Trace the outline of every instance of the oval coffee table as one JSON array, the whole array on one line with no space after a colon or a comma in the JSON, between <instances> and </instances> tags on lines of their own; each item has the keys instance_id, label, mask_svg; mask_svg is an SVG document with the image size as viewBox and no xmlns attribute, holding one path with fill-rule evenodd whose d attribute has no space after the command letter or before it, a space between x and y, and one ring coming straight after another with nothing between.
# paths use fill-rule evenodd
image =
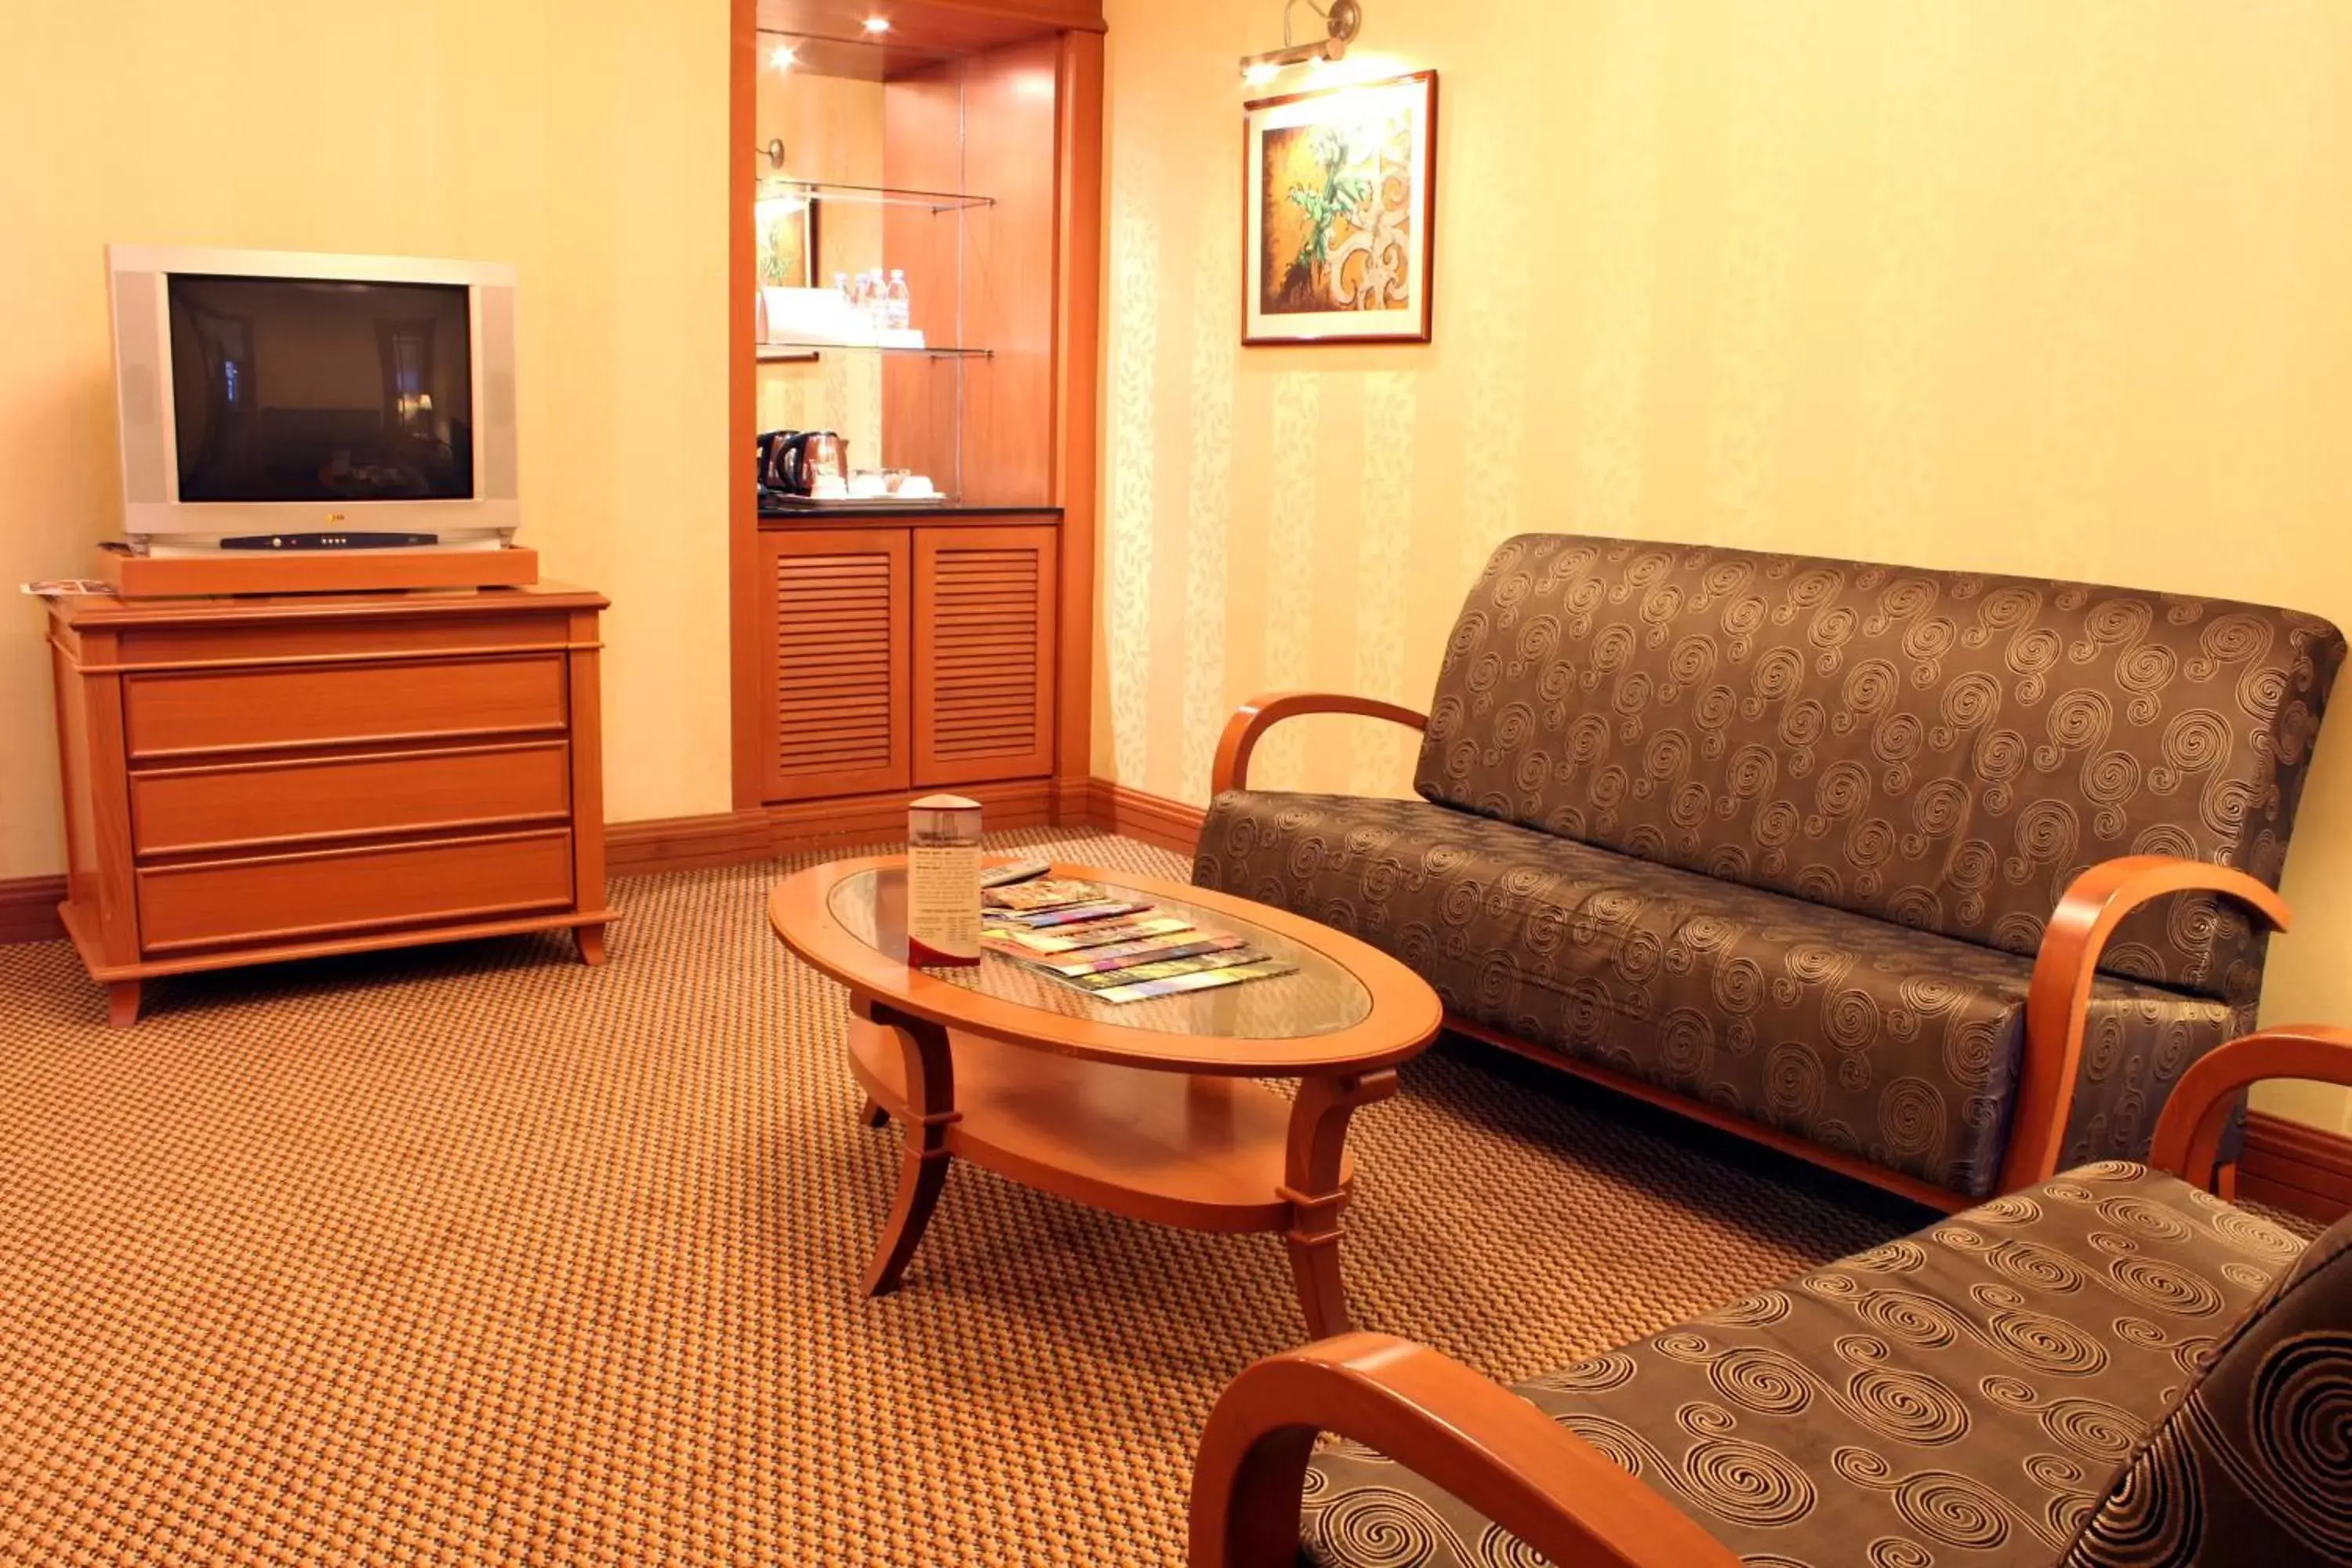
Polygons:
<instances>
[{"instance_id":1,"label":"oval coffee table","mask_svg":"<svg viewBox=\"0 0 2352 1568\"><path fill-rule=\"evenodd\" d=\"M1353 1170L1343 1145L1352 1111L1395 1092L1397 1065L1420 1052L1440 1029L1442 1005L1427 984L1399 962L1330 927L1214 891L1062 864L1050 873L1132 893L1297 965L1297 973L1223 988L1123 1005L1106 1003L992 952L978 967L911 970L905 962L903 858L898 856L829 863L790 877L771 896L771 923L792 952L851 991L850 1058L873 1125L899 1120L905 1146L896 1200L864 1279L869 1295L896 1289L938 1200L951 1158L961 1158L1049 1193L1131 1217L1212 1232L1283 1232L1309 1331L1319 1338L1349 1329L1338 1245ZM1298 1078L1295 1100L1251 1079Z\"/></svg>"}]
</instances>

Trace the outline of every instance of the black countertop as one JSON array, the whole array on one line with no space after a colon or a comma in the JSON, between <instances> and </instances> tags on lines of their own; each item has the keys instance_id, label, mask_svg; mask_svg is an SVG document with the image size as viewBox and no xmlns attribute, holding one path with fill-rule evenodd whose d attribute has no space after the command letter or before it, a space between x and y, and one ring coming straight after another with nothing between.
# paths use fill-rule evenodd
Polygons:
<instances>
[{"instance_id":1,"label":"black countertop","mask_svg":"<svg viewBox=\"0 0 2352 1568\"><path fill-rule=\"evenodd\" d=\"M895 503L839 503L821 502L781 508L762 504L758 519L762 527L787 526L812 523L835 523L871 519L968 518L1062 516L1062 507L1037 505L973 505L952 501Z\"/></svg>"}]
</instances>

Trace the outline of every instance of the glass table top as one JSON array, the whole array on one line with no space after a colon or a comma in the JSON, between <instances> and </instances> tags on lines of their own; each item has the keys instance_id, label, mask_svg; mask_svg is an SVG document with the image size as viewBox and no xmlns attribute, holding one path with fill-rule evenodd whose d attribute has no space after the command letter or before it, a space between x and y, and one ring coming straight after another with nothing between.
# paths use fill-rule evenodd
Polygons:
<instances>
[{"instance_id":1,"label":"glass table top","mask_svg":"<svg viewBox=\"0 0 2352 1568\"><path fill-rule=\"evenodd\" d=\"M926 968L923 975L1003 1001L1104 1025L1176 1035L1241 1039L1291 1039L1334 1033L1361 1022L1371 1013L1371 993L1348 969L1321 952L1225 909L1121 887L1116 880L1095 878L1094 884L1189 920L1198 928L1243 937L1269 957L1297 965L1296 973L1199 992L1125 1004L1107 1003L1010 957L989 952L978 966ZM833 887L827 899L831 915L846 931L887 957L906 959L904 868L887 867L850 874Z\"/></svg>"}]
</instances>

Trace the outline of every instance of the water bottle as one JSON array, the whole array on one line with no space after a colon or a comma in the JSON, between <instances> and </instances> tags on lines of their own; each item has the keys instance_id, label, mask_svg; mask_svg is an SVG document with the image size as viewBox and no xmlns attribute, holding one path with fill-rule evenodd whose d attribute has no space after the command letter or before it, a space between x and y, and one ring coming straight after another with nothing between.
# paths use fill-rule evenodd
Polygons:
<instances>
[{"instance_id":1,"label":"water bottle","mask_svg":"<svg viewBox=\"0 0 2352 1568\"><path fill-rule=\"evenodd\" d=\"M910 325L910 293L903 269L892 269L887 289L885 325L890 330L904 331Z\"/></svg>"}]
</instances>

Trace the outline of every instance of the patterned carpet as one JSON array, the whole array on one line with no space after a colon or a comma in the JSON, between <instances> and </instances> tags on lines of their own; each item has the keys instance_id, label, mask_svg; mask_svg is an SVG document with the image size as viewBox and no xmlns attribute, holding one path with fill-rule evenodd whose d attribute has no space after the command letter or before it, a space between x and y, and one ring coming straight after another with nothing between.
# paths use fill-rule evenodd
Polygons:
<instances>
[{"instance_id":1,"label":"patterned carpet","mask_svg":"<svg viewBox=\"0 0 2352 1568\"><path fill-rule=\"evenodd\" d=\"M0 1563L1150 1564L1180 1562L1191 1447L1218 1388L1247 1361L1303 1338L1278 1240L1181 1234L1098 1215L968 1168L957 1170L902 1294L869 1302L855 1285L895 1178L895 1134L863 1130L840 1042L844 994L786 957L764 921L777 865L619 881L614 963L590 972L559 941L529 939L184 979L152 987L147 1021L117 1033L63 943L0 947ZM1465 1046L1408 1067L1403 1094L1360 1117L1349 1269L1360 1321L1432 1342L1506 1380L1553 1367L1917 1224L1918 1212ZM1034 831L996 840L1105 866L1181 876L1176 858L1119 838Z\"/></svg>"}]
</instances>

